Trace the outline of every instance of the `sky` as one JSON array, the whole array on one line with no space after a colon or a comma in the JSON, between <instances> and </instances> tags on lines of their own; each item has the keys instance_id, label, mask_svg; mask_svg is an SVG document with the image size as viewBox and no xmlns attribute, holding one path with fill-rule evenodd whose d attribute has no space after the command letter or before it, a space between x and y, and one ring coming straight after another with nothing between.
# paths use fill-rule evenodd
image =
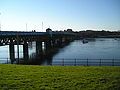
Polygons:
<instances>
[{"instance_id":1,"label":"sky","mask_svg":"<svg viewBox=\"0 0 120 90\"><path fill-rule=\"evenodd\" d=\"M40 32L44 31L48 28L50 27L54 32L56 30L61 31L59 30L73 29L74 31L87 30L120 30L120 0L0 0L0 18L1 30L4 31L30 31L35 30Z\"/></svg>"}]
</instances>

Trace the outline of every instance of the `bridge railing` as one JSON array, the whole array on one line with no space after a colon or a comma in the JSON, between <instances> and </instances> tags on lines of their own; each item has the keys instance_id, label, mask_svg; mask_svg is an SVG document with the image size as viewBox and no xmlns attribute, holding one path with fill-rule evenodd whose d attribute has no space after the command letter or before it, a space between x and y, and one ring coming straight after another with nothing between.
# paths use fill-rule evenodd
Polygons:
<instances>
[{"instance_id":1,"label":"bridge railing","mask_svg":"<svg viewBox=\"0 0 120 90\"><path fill-rule=\"evenodd\" d=\"M1 31L0 34L0 36L12 36L21 35L21 36L25 35L28 36L26 35L33 36L46 35L48 35L51 33L47 32L25 32L21 31L23 32L11 31ZM76 35L74 33L66 32L52 32L51 34L54 35Z\"/></svg>"},{"instance_id":2,"label":"bridge railing","mask_svg":"<svg viewBox=\"0 0 120 90\"><path fill-rule=\"evenodd\" d=\"M0 36L11 36L22 35L20 36L27 35L25 36L30 35L31 36L32 35L36 35L34 36L41 35L46 35L48 33L44 32L13 32L5 31L1 31L0 34Z\"/></svg>"}]
</instances>

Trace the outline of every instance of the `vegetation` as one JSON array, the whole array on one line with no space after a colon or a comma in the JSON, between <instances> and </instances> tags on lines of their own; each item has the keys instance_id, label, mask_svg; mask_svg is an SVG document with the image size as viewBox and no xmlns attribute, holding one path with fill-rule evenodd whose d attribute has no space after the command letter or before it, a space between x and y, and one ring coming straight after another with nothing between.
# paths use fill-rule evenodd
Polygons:
<instances>
[{"instance_id":1,"label":"vegetation","mask_svg":"<svg viewBox=\"0 0 120 90\"><path fill-rule=\"evenodd\" d=\"M120 90L120 67L112 66L100 66L102 67L96 66L36 66L28 65L30 66L24 65L7 65L1 64L0 67L0 89L7 90L9 89L14 90L20 89L21 90L33 90L31 89L38 90L47 90L51 89L64 90L68 89L75 90L114 90Z\"/></svg>"}]
</instances>

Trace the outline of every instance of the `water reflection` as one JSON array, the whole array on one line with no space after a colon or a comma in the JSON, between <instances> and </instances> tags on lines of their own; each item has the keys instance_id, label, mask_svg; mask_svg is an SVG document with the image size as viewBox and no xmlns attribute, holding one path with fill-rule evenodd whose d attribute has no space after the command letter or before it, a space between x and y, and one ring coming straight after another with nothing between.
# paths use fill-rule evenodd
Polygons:
<instances>
[{"instance_id":1,"label":"water reflection","mask_svg":"<svg viewBox=\"0 0 120 90\"><path fill-rule=\"evenodd\" d=\"M29 42L28 45L28 51L29 53L28 58L24 58L23 47L23 45L19 45L19 61L16 61L18 60L17 45L14 45L15 51L15 59L11 59L10 61L10 58L7 62L9 61L11 63L18 63L19 62L19 64L26 64L30 65L28 64L33 65L51 65L52 63L52 58L58 51L61 47L55 47L47 48L46 49L45 44L46 43L42 42L42 50L38 53L36 49L36 42ZM5 53L9 53L9 49L8 51ZM9 58L10 56L9 54L7 58ZM9 46L5 47L8 48L9 48ZM5 60L4 59L5 62L4 63L7 61ZM6 57L4 57L5 58L6 60Z\"/></svg>"},{"instance_id":2,"label":"water reflection","mask_svg":"<svg viewBox=\"0 0 120 90\"><path fill-rule=\"evenodd\" d=\"M42 49L40 53L37 53L36 48L36 42L32 42L28 44L29 47L28 52L29 50L29 56L27 60L26 60L22 57L21 59L20 57L20 62L18 63L23 64L37 65L42 65L40 64L44 65L48 65L52 64L52 58L55 53L57 53L58 49L59 48L52 48L46 49L45 46L44 42L42 42Z\"/></svg>"}]
</instances>

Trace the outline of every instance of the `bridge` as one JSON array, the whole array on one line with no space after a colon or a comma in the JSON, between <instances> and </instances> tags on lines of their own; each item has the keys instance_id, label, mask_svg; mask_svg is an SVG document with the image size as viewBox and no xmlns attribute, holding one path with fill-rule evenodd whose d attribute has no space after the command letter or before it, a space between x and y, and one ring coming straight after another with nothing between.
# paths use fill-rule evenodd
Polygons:
<instances>
[{"instance_id":1,"label":"bridge","mask_svg":"<svg viewBox=\"0 0 120 90\"><path fill-rule=\"evenodd\" d=\"M15 59L15 54L14 45L17 45L19 47L19 45L23 45L23 53L24 59L28 59L28 43L30 42L34 42L32 41L36 42L36 53L38 54L42 52L42 42L44 42L44 46L46 50L47 50L57 47L61 47L66 45L75 39L75 34L70 32L54 32L49 28L45 30L47 31L45 32L36 32L34 31L30 32L26 32L22 31L24 32L12 31L0 31L0 46L7 45L9 45L9 50L10 58L13 62ZM18 60L19 58L19 53L18 54ZM18 49L19 52L19 48Z\"/></svg>"}]
</instances>

